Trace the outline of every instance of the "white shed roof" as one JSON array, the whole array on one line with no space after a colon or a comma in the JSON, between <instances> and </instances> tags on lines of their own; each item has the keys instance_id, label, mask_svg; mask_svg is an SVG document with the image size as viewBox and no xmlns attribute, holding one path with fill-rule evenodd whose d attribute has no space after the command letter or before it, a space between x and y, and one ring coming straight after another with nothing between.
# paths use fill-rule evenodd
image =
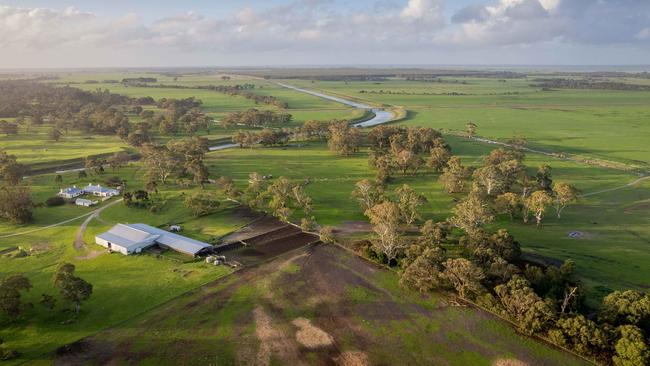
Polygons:
<instances>
[{"instance_id":1,"label":"white shed roof","mask_svg":"<svg viewBox=\"0 0 650 366\"><path fill-rule=\"evenodd\" d=\"M117 224L107 232L97 235L97 237L126 248L129 249L141 247L143 243L151 243L154 241L159 244L164 245L174 250L184 253L194 255L203 249L211 247L212 245L189 238L144 224L139 223L137 224Z\"/></svg>"},{"instance_id":2,"label":"white shed roof","mask_svg":"<svg viewBox=\"0 0 650 366\"><path fill-rule=\"evenodd\" d=\"M158 236L156 240L157 243L167 246L174 250L188 254L194 255L203 249L211 247L211 245L206 243L183 236L160 229L144 224L131 224L130 226Z\"/></svg>"}]
</instances>

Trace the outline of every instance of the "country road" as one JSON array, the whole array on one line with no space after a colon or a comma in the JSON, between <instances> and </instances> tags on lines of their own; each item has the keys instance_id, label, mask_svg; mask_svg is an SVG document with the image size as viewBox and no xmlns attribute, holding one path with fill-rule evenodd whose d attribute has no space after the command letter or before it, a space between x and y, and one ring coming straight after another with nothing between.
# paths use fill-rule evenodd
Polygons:
<instances>
[{"instance_id":1,"label":"country road","mask_svg":"<svg viewBox=\"0 0 650 366\"><path fill-rule=\"evenodd\" d=\"M14 237L28 234L45 230L51 228L63 225L70 222L86 217L88 217L81 226L85 229L89 221L102 211L107 208L113 206L124 199L120 199L112 202L102 207L88 213L69 219L53 224L29 230L22 232L3 235L0 236L0 239L5 238Z\"/></svg>"},{"instance_id":2,"label":"country road","mask_svg":"<svg viewBox=\"0 0 650 366\"><path fill-rule=\"evenodd\" d=\"M123 201L123 198L110 203L92 212L84 221L81 225L77 233L75 238L74 245L75 249L80 250L86 244L83 240L83 236L88 225L92 219L98 217L101 212L107 208L112 206L118 203Z\"/></svg>"}]
</instances>

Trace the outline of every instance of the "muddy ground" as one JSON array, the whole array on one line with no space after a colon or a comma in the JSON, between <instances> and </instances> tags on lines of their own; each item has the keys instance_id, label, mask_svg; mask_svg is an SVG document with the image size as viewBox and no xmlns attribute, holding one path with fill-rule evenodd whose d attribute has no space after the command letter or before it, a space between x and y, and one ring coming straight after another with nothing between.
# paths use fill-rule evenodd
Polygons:
<instances>
[{"instance_id":1,"label":"muddy ground","mask_svg":"<svg viewBox=\"0 0 650 366\"><path fill-rule=\"evenodd\" d=\"M154 364L159 365L389 365L563 365L580 364L579 360L518 334L512 329L486 314L470 308L450 306L442 295L426 297L399 289L395 274L355 256L337 247L319 243L295 250L264 264L247 268L172 301L132 322L108 330L59 350L54 357L57 365L105 364L114 365Z\"/></svg>"}]
</instances>

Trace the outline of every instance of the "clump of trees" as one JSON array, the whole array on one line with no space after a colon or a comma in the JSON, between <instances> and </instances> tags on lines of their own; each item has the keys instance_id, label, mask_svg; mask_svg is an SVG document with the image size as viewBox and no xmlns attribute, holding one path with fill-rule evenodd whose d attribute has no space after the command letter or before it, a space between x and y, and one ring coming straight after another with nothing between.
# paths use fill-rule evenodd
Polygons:
<instances>
[{"instance_id":1,"label":"clump of trees","mask_svg":"<svg viewBox=\"0 0 650 366\"><path fill-rule=\"evenodd\" d=\"M167 184L169 180L172 176L182 177L189 176L193 183L203 187L208 178L209 173L204 161L205 154L208 150L208 143L205 138L197 137L193 137L187 139L171 140L165 145L160 145L146 144L142 146L141 151L143 164L146 171L147 178L152 182L157 182L163 185Z\"/></svg>"},{"instance_id":2,"label":"clump of trees","mask_svg":"<svg viewBox=\"0 0 650 366\"><path fill-rule=\"evenodd\" d=\"M246 84L226 85L212 85L207 87L208 89L223 93L230 95L235 95L242 96L253 101L257 104L261 103L275 106L279 108L285 109L289 107L287 102L281 100L274 96L260 95L251 91L255 89L255 84L245 83Z\"/></svg>"},{"instance_id":3,"label":"clump of trees","mask_svg":"<svg viewBox=\"0 0 650 366\"><path fill-rule=\"evenodd\" d=\"M243 112L234 112L230 113L223 118L221 122L224 128L228 128L240 125L250 128L276 127L285 125L290 122L292 118L291 114L277 112L269 110L258 110L253 108Z\"/></svg>"},{"instance_id":4,"label":"clump of trees","mask_svg":"<svg viewBox=\"0 0 650 366\"><path fill-rule=\"evenodd\" d=\"M22 164L18 162L16 156L8 154L4 151L0 151L0 219L4 219L13 224L24 224L33 221L33 211L34 204L31 198L29 188L22 184L22 178L27 172L27 168Z\"/></svg>"}]
</instances>

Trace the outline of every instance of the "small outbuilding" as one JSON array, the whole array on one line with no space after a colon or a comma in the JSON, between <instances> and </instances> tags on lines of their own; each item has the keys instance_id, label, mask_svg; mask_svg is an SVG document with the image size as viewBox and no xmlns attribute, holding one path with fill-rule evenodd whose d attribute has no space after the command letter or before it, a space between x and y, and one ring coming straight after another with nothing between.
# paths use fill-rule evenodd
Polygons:
<instances>
[{"instance_id":1,"label":"small outbuilding","mask_svg":"<svg viewBox=\"0 0 650 366\"><path fill-rule=\"evenodd\" d=\"M83 190L76 187L77 186L74 186L63 189L60 189L59 193L57 194L58 196L63 198L70 199L78 197L84 194Z\"/></svg>"},{"instance_id":2,"label":"small outbuilding","mask_svg":"<svg viewBox=\"0 0 650 366\"><path fill-rule=\"evenodd\" d=\"M138 253L147 248L156 245L189 255L196 256L211 249L212 245L160 229L144 224L118 224L106 232L96 236L96 243L109 249L127 255Z\"/></svg>"},{"instance_id":3,"label":"small outbuilding","mask_svg":"<svg viewBox=\"0 0 650 366\"><path fill-rule=\"evenodd\" d=\"M93 201L88 199L78 198L74 201L77 206L90 207L98 204L98 201Z\"/></svg>"}]
</instances>

